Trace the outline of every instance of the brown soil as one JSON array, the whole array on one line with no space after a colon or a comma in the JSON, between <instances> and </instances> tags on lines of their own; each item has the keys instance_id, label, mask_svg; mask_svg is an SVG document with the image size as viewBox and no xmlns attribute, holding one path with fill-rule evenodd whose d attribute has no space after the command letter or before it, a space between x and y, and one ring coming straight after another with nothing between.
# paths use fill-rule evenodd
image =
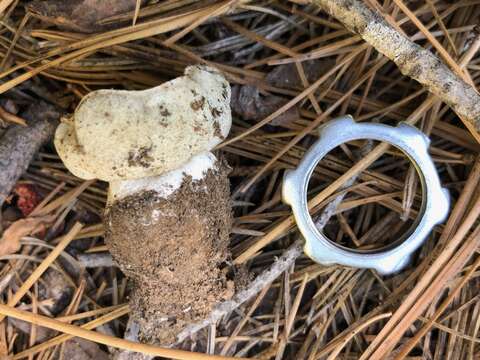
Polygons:
<instances>
[{"instance_id":1,"label":"brown soil","mask_svg":"<svg viewBox=\"0 0 480 360\"><path fill-rule=\"evenodd\" d=\"M134 287L130 297L133 319L140 324L140 341L167 345L173 342L177 333L188 323L205 318L215 304L231 297L234 292L234 284L226 279L225 272L220 269L228 256L229 233L231 228L231 208L226 164L222 164L217 171L210 170L202 180L194 181L190 178L185 178L181 187L166 199L159 197L155 191L148 191L133 195L116 202L106 210L106 242L117 263L125 274L132 278Z\"/></svg>"}]
</instances>

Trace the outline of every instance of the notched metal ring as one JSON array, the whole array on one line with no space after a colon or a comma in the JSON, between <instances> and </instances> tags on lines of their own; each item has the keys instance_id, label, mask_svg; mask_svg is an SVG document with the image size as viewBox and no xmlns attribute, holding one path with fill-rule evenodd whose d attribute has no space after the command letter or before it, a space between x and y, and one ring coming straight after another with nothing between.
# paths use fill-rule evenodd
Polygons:
<instances>
[{"instance_id":1,"label":"notched metal ring","mask_svg":"<svg viewBox=\"0 0 480 360\"><path fill-rule=\"evenodd\" d=\"M412 255L422 244L435 225L445 220L449 210L450 200L448 191L442 187L435 167L431 158L428 153L429 138L415 127L402 123L395 127L382 124L370 123L356 123L350 115L330 121L319 129L320 139L308 150L297 168L286 172L282 189L283 201L291 206L298 227L305 239L304 252L316 262L327 265L332 264L337 264L359 268L369 268L377 270L380 274L391 274L404 268L409 262ZM410 230L394 243L380 249L372 250L358 250L350 249L334 243L317 229L309 213L307 203L307 191L309 180L318 162L330 151L341 144L351 141L362 139L369 139L387 142L402 151L414 165L419 176L422 189L422 205L417 219Z\"/></svg>"}]
</instances>

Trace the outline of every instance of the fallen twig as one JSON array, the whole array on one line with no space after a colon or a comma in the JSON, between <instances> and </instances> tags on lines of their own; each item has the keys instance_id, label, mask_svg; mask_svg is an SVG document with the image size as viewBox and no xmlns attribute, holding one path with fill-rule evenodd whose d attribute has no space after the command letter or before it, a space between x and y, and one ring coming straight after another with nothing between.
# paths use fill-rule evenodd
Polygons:
<instances>
[{"instance_id":1,"label":"fallen twig","mask_svg":"<svg viewBox=\"0 0 480 360\"><path fill-rule=\"evenodd\" d=\"M7 130L0 140L0 170L0 207L11 191L16 182L29 165L32 159L42 145L52 137L57 122L61 114L53 106L43 102L31 106L23 116L29 123L28 127L13 126Z\"/></svg>"},{"instance_id":2,"label":"fallen twig","mask_svg":"<svg viewBox=\"0 0 480 360\"><path fill-rule=\"evenodd\" d=\"M351 31L358 34L378 51L393 61L403 74L415 79L452 108L458 115L475 138L480 142L480 96L475 89L452 71L434 54L413 42L394 28L377 13L369 9L364 3L357 0L312 0L311 2L319 6L332 16L341 22Z\"/></svg>"}]
</instances>

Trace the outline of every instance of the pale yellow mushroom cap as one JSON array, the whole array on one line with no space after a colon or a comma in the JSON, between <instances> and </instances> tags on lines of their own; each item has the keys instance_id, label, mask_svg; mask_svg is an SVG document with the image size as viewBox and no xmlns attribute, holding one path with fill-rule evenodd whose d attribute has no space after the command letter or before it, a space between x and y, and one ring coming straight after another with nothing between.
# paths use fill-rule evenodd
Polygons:
<instances>
[{"instance_id":1,"label":"pale yellow mushroom cap","mask_svg":"<svg viewBox=\"0 0 480 360\"><path fill-rule=\"evenodd\" d=\"M210 67L197 65L185 68L185 75L148 90L140 91L112 90L98 90L87 95L76 108L72 124L62 122L57 129L55 136L55 146L61 158L69 170L77 176L86 179L98 178L105 181L134 179L159 175L180 167L195 155L212 149L228 135L231 125L230 98L230 86L224 77L216 70Z\"/></svg>"}]
</instances>

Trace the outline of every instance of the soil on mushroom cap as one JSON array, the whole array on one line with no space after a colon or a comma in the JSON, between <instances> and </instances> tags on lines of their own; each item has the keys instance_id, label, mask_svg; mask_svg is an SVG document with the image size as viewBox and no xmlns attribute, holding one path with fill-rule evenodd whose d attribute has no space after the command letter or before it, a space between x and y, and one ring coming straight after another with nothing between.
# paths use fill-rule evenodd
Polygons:
<instances>
[{"instance_id":1,"label":"soil on mushroom cap","mask_svg":"<svg viewBox=\"0 0 480 360\"><path fill-rule=\"evenodd\" d=\"M173 342L177 333L187 324L205 317L216 303L231 297L234 292L233 282L227 280L225 272L220 268L229 255L228 250L229 234L231 227L231 209L226 165L218 163L218 170L209 170L203 179L194 181L189 177L185 177L181 187L166 199L159 197L155 191L147 191L127 197L114 203L106 211L106 242L120 268L133 280L134 287L130 296L133 319L140 324L141 331L140 336L142 341L153 343L166 344Z\"/></svg>"}]
</instances>

